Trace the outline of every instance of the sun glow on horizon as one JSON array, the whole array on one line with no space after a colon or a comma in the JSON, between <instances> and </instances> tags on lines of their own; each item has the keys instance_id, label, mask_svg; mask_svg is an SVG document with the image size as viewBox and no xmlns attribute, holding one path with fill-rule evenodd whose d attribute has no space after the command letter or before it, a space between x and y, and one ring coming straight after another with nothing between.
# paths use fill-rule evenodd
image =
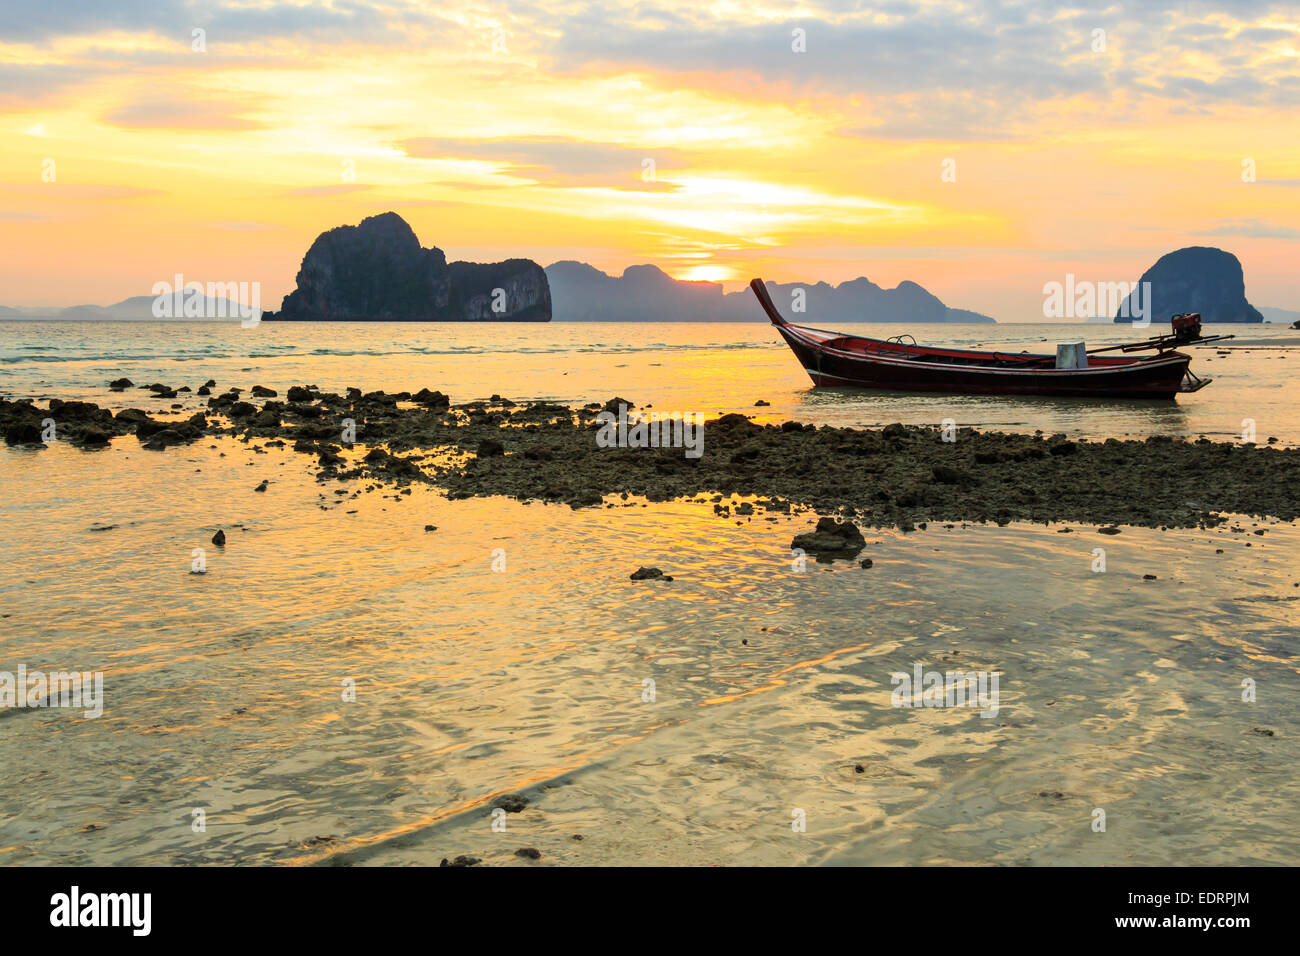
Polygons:
<instances>
[{"instance_id":1,"label":"sun glow on horizon","mask_svg":"<svg viewBox=\"0 0 1300 956\"><path fill-rule=\"evenodd\" d=\"M699 281L717 283L731 282L739 278L739 274L735 268L713 264L701 264L676 273L670 270L669 274L676 279L686 281Z\"/></svg>"}]
</instances>

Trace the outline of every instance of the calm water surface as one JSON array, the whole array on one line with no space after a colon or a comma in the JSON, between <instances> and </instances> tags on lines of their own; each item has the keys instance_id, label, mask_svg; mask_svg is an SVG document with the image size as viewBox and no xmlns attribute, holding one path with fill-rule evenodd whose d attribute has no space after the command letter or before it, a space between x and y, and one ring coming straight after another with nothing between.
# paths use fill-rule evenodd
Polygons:
<instances>
[{"instance_id":1,"label":"calm water surface","mask_svg":"<svg viewBox=\"0 0 1300 956\"><path fill-rule=\"evenodd\" d=\"M211 376L221 384L262 385L279 389L302 383L340 392L347 386L394 391L438 388L463 402L497 393L516 400L547 400L576 404L618 396L668 411L754 411L759 421L791 418L847 426L877 426L894 421L937 424L949 416L960 424L992 429L1061 431L1087 437L1160 434L1241 436L1243 419L1253 419L1261 439L1271 435L1289 443L1300 443L1300 418L1293 413L1300 395L1293 366L1300 365L1300 333L1280 326L1207 328L1207 333L1236 334L1235 341L1192 349L1196 374L1216 378L1212 386L1170 402L915 395L847 389L815 390L768 322L746 323L669 323L653 328L630 323L463 324L375 323L265 323L247 330L234 323L0 323L0 392L14 395L101 396L106 382L123 375L139 383L200 384ZM933 325L908 329L923 343L1053 352L1057 341L1084 339L1091 346L1133 340L1134 333L1107 325ZM884 337L901 330L879 324L859 326L863 334ZM752 408L758 399L772 403L769 408Z\"/></svg>"}]
</instances>

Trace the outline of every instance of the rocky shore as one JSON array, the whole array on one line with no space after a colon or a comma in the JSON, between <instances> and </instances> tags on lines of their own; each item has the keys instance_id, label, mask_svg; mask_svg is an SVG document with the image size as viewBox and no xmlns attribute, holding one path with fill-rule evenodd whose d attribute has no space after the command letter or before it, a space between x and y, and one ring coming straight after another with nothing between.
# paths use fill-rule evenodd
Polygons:
<instances>
[{"instance_id":1,"label":"rocky shore","mask_svg":"<svg viewBox=\"0 0 1300 956\"><path fill-rule=\"evenodd\" d=\"M282 395L260 386L219 390L211 382L195 390L205 407L179 403L150 411L132 405L125 392L141 394L140 404L173 399L190 388L116 381L111 385L126 406L114 410L90 402L50 400L44 409L32 401L0 399L0 431L8 445L40 448L46 435L91 451L128 436L153 451L221 435L271 447L289 447L309 458L321 481L365 480L369 490L427 481L444 489L451 499L495 495L588 507L613 506L634 495L657 501L712 495L717 514L727 517L806 509L848 517L866 526L912 529L926 522L1074 522L1091 524L1184 527L1216 525L1233 513L1292 520L1300 515L1300 449L1172 439L1073 441L1062 435L1012 434L959 429L949 442L939 429L896 424L874 431L796 423L760 425L737 413L704 423L703 455L689 458L680 447L648 448L599 447L596 439L605 405L576 408L546 403L519 404L502 397L456 405L440 391L332 393L297 385Z\"/></svg>"}]
</instances>

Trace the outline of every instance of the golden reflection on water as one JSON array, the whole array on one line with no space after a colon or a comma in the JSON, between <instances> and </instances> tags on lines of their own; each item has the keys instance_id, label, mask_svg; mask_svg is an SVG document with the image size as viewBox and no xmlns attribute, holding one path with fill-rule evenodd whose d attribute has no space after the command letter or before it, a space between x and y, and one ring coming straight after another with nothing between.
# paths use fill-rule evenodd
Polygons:
<instances>
[{"instance_id":1,"label":"golden reflection on water","mask_svg":"<svg viewBox=\"0 0 1300 956\"><path fill-rule=\"evenodd\" d=\"M1300 351L1294 336L1279 328L1206 327L1208 332L1236 334L1226 351L1214 347L1192 348L1193 371L1215 378L1210 386L1172 402L931 395L843 389L812 389L806 375L756 306L753 323L546 323L486 337L478 326L440 325L434 334L422 323L267 323L250 332L216 323L126 323L0 322L0 356L10 393L105 401L104 384L115 376L196 386L211 375L223 386L262 384L284 392L290 385L311 383L339 393L349 386L392 392L436 387L460 403L500 393L513 400L547 400L575 406L619 395L657 411L752 414L762 424L792 419L847 426L878 426L892 422L935 425L950 417L961 426L1018 431L1064 432L1087 437L1170 434L1240 440L1245 417L1255 421L1262 437L1277 436L1283 444L1300 444L1300 422L1292 413L1300 397L1292 366ZM1081 338L1094 345L1132 340L1132 329L1099 325L1034 323L993 326L949 324L907 329L867 323L844 331L882 337L909 330L925 344L1052 352L1055 342ZM130 392L110 397L116 403L155 407L161 403Z\"/></svg>"},{"instance_id":2,"label":"golden reflection on water","mask_svg":"<svg viewBox=\"0 0 1300 956\"><path fill-rule=\"evenodd\" d=\"M430 862L464 853L507 864L516 845L538 845L555 862L1045 862L1127 861L1134 843L1074 836L1094 802L1107 801L1118 834L1144 832L1143 862L1282 862L1295 854L1298 827L1295 751L1287 707L1297 688L1295 569L1300 543L1296 528L1264 522L1264 537L1221 531L1165 532L1131 529L1107 541L1109 573L1092 574L1090 528L975 527L873 535L871 570L843 561L794 573L787 543L812 517L736 523L713 516L710 502L583 510L491 500L447 501L424 487L407 496L333 496L335 484L317 486L294 453L227 442L149 454L124 441L99 454L55 446L36 457L0 448L0 591L5 612L0 668L103 669L107 709L97 721L55 711L0 712L0 767L10 784L0 797L0 842L9 863ZM916 664L1003 672L1001 713L989 721L967 711L890 708L890 673ZM500 795L522 791L534 800L503 838L490 833L483 809ZM675 582L629 582L639 565L662 566ZM791 843L789 808L809 810L810 831ZM208 807L211 827L200 839L188 829L191 808ZM1253 706L1239 701L1243 675L1269 689ZM207 549L208 574L189 574L192 548ZM1239 781L1262 772L1275 784L1243 794ZM492 572L492 549L506 549L507 571ZM356 681L357 702L339 699L343 679ZM656 680L656 702L641 701L643 679ZM207 543L218 526L228 529L225 550Z\"/></svg>"},{"instance_id":3,"label":"golden reflection on water","mask_svg":"<svg viewBox=\"0 0 1300 956\"><path fill-rule=\"evenodd\" d=\"M708 706L727 703L752 695L786 686L788 682L780 679L782 676L798 670L823 664L842 654L850 653L869 647L869 642L851 647L836 650L817 658L799 662L786 667L765 678L767 683L736 694L722 696L702 701L699 706Z\"/></svg>"}]
</instances>

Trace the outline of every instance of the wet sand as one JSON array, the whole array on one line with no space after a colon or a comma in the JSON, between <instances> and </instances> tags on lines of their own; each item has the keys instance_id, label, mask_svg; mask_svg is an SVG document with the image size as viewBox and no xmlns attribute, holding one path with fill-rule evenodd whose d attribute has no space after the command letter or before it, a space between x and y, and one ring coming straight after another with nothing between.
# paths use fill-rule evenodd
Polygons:
<instances>
[{"instance_id":1,"label":"wet sand","mask_svg":"<svg viewBox=\"0 0 1300 956\"><path fill-rule=\"evenodd\" d=\"M4 596L0 665L103 670L105 715L94 720L55 710L1 710L0 862L53 864L268 863L307 865L437 864L465 857L485 865L738 863L1287 864L1300 846L1297 736L1289 707L1300 687L1296 450L1168 439L1087 441L1050 436L907 427L853 429L752 422L734 413L707 423L700 459L676 449L599 448L600 406L451 401L440 394L191 392L122 387L81 403L0 401L0 501L0 595ZM893 707L892 676L918 666L1002 674L998 712ZM858 545L803 560L790 546L820 515L847 516L866 533ZM493 830L492 805L511 795L526 799ZM672 580L631 580L640 566L661 568ZM206 551L206 572L191 573L194 548ZM208 830L192 831L193 810L206 810ZM57 440L35 445L47 418Z\"/></svg>"},{"instance_id":2,"label":"wet sand","mask_svg":"<svg viewBox=\"0 0 1300 956\"><path fill-rule=\"evenodd\" d=\"M811 526L811 515L739 514L743 499L726 499L732 515L721 520L712 502L618 501L618 511L477 497L453 501L427 481L365 493L369 477L320 484L293 449L223 435L158 454L129 439L93 455L61 442L39 452L0 448L0 479L4 665L77 666L105 671L104 716L21 709L0 714L0 860L9 863L289 863L305 865L437 864L466 854L488 865L784 863L1288 863L1300 847L1297 734L1291 709L1300 685L1296 635L1300 528L1236 516L1210 529L1127 529L1115 538L1020 523L867 532L864 552L874 563L793 561L790 540ZM902 709L891 706L891 674L917 665L1001 671L1001 707L990 719L971 709ZM490 805L507 793L530 801L494 832ZM674 582L628 580L640 564L662 567ZM207 549L207 573L190 573L193 548ZM207 831L191 830L193 809L206 809ZM1241 700L1244 678L1259 686L1255 703ZM793 810L806 812L806 832L791 831ZM1097 546L1106 547L1106 572L1094 571ZM1107 813L1106 831L1092 830L1095 809ZM356 700L341 699L343 680L355 681Z\"/></svg>"}]
</instances>

